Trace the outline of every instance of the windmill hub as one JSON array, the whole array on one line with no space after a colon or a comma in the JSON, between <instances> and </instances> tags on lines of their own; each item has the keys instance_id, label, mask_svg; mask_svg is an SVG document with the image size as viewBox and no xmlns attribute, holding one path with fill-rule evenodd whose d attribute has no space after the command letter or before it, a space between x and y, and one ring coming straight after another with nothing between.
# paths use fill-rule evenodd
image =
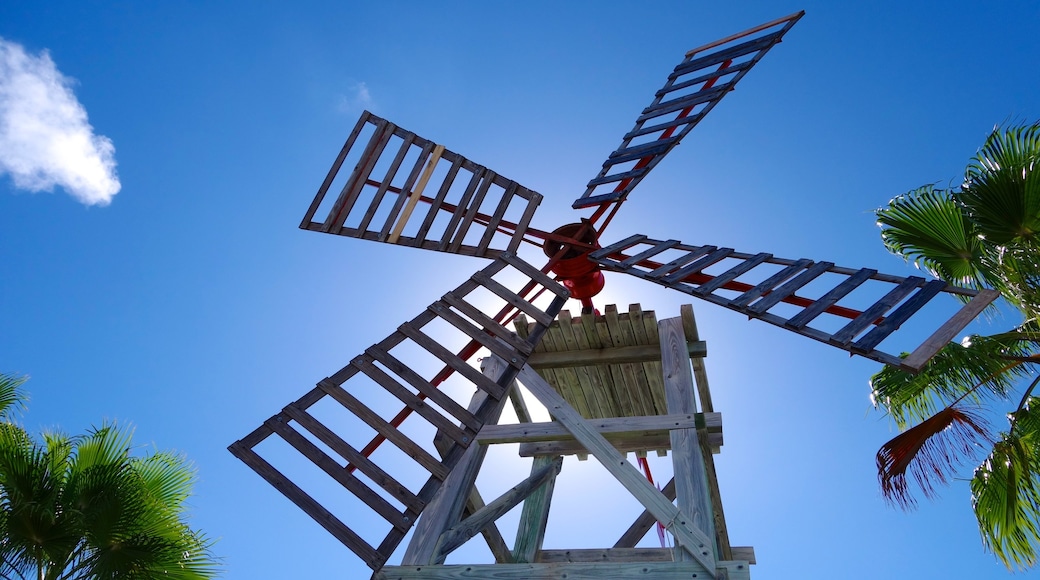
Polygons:
<instances>
[{"instance_id":1,"label":"windmill hub","mask_svg":"<svg viewBox=\"0 0 1040 580\"><path fill-rule=\"evenodd\" d=\"M570 292L574 299L587 300L598 294L604 288L604 278L599 266L588 258L588 254L600 248L595 230L590 224L572 223L560 227L553 231L554 239L547 241L543 247L544 253L551 258L556 257L561 251L566 250L550 268L557 275L559 280Z\"/></svg>"}]
</instances>

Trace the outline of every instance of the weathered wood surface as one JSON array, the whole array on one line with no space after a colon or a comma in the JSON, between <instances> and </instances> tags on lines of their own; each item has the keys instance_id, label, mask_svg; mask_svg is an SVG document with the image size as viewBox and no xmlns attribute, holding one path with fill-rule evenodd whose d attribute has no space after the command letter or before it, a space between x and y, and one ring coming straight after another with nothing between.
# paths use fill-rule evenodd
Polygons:
<instances>
[{"instance_id":1,"label":"weathered wood surface","mask_svg":"<svg viewBox=\"0 0 1040 580\"><path fill-rule=\"evenodd\" d=\"M622 454L667 451L671 445L668 433L663 431L659 431L644 435L619 435L607 433L604 436L613 447ZM579 440L566 440L546 441L521 444L518 453L522 457L534 457L547 454L560 455L576 455L580 458L589 453ZM707 439L713 453L717 453L723 443L723 433L709 433Z\"/></svg>"},{"instance_id":2,"label":"weathered wood surface","mask_svg":"<svg viewBox=\"0 0 1040 580\"><path fill-rule=\"evenodd\" d=\"M445 252L495 258L502 252L511 252L517 249L542 198L539 194L427 139L365 111L347 140L309 207L299 227L304 229L381 242ZM360 158L325 216L316 219L316 214L362 132L370 128L372 133L361 151ZM392 185L409 153L415 153L415 160L399 188ZM511 207L519 209L522 215L516 224L502 219ZM389 159L392 153L393 157L385 174L373 173L383 158ZM430 182L438 168L444 168L443 177L439 183ZM478 243L464 243L473 228L481 229L469 237ZM480 207L495 207L490 215L480 212ZM427 206L420 219L418 212L420 203ZM452 187L455 182L467 183L466 188ZM450 215L450 219L438 221L437 217ZM372 223L378 214L383 223ZM410 222L418 222L417 226L407 227ZM436 193L425 193L436 188Z\"/></svg>"},{"instance_id":3,"label":"weathered wood surface","mask_svg":"<svg viewBox=\"0 0 1040 580\"><path fill-rule=\"evenodd\" d=\"M680 510L692 517L692 524L710 538L715 538L715 529L702 451L696 428L671 430L670 435L677 504ZM669 318L658 323L662 354L662 365L667 403L670 413L696 413L694 378L685 347L685 336L681 318ZM677 556L681 559L688 559L693 555L681 552ZM714 540L711 547L713 554L716 548Z\"/></svg>"},{"instance_id":4,"label":"weathered wood surface","mask_svg":"<svg viewBox=\"0 0 1040 580\"><path fill-rule=\"evenodd\" d=\"M989 293L951 286L917 277L903 277L881 274L871 270L846 268L807 259L792 260L765 255L736 252L728 249L663 242L636 235L591 253L589 259L607 269L626 273L697 297L807 337L880 362L915 372L940 348L973 319L994 297ZM976 297L915 350L915 355L904 358L878 348L882 341L899 329L902 323L940 293ZM645 247L658 248L664 245L672 246L670 252L686 252L685 256L665 263L649 259L633 262L632 258L646 253ZM880 298L860 311L859 301L840 302L849 293ZM714 261L718 262L719 274L708 274L701 270ZM807 325L825 314L828 322L819 328ZM821 328L833 328L836 321L843 325L835 332L826 331ZM804 288L814 289L802 297L794 292ZM827 282L807 285L812 279L818 279ZM687 265L688 258L704 255ZM785 308L774 308L781 302Z\"/></svg>"},{"instance_id":5,"label":"weathered wood surface","mask_svg":"<svg viewBox=\"0 0 1040 580\"><path fill-rule=\"evenodd\" d=\"M615 548L605 549L565 549L543 550L537 554L536 561L544 563L577 562L669 562L673 561L674 550L667 548ZM753 547L733 547L734 557L730 560L746 561L750 564L755 564L755 556Z\"/></svg>"},{"instance_id":6,"label":"weathered wood surface","mask_svg":"<svg viewBox=\"0 0 1040 580\"><path fill-rule=\"evenodd\" d=\"M722 433L722 413L689 413L684 415L656 415L652 417L617 417L610 419L590 419L588 423L602 435L635 436L659 435L673 429L696 429L700 426L717 433ZM517 423L506 425L485 425L477 435L477 442L482 444L503 443L528 443L536 441L548 441L572 439L574 438L563 424L553 421L545 423Z\"/></svg>"},{"instance_id":7,"label":"weathered wood surface","mask_svg":"<svg viewBox=\"0 0 1040 580\"><path fill-rule=\"evenodd\" d=\"M459 547L487 526L505 514L558 474L562 465L562 457L555 459L550 463L532 472L530 476L485 506L443 533L437 545L434 560L440 562L450 553Z\"/></svg>"},{"instance_id":8,"label":"weathered wood surface","mask_svg":"<svg viewBox=\"0 0 1040 580\"><path fill-rule=\"evenodd\" d=\"M535 555L542 547L555 485L557 471L550 472L548 479L538 488L525 499L512 554L513 560L519 563L525 563L534 561ZM534 459L531 470L533 474L553 464L558 460L563 461L561 456L539 456Z\"/></svg>"},{"instance_id":9,"label":"weathered wood surface","mask_svg":"<svg viewBox=\"0 0 1040 580\"><path fill-rule=\"evenodd\" d=\"M674 505L658 490L631 464L541 377L530 366L525 366L517 378L548 410L550 414L567 427L574 435L621 484L669 530L676 539L677 544L690 553L693 558L708 570L715 570L714 539L707 536L693 525L693 520Z\"/></svg>"},{"instance_id":10,"label":"weathered wood surface","mask_svg":"<svg viewBox=\"0 0 1040 580\"><path fill-rule=\"evenodd\" d=\"M695 562L684 563L666 562L644 563L525 563L486 565L406 566L387 566L373 576L373 580L586 580L622 579L631 577L658 580L687 580L714 577L714 568L710 575L708 570Z\"/></svg>"},{"instance_id":11,"label":"weathered wood surface","mask_svg":"<svg viewBox=\"0 0 1040 580\"><path fill-rule=\"evenodd\" d=\"M655 313L630 305L628 312L619 312L616 306L607 304L603 315L584 314L576 318L564 311L549 327L543 339L529 358L529 363L573 406L585 417L594 418L646 416L666 413L663 385L660 375L660 347L657 338ZM690 356L701 357L706 355L706 344L696 340L686 348ZM519 336L524 338L530 324L525 317L518 317L514 324Z\"/></svg>"}]
</instances>

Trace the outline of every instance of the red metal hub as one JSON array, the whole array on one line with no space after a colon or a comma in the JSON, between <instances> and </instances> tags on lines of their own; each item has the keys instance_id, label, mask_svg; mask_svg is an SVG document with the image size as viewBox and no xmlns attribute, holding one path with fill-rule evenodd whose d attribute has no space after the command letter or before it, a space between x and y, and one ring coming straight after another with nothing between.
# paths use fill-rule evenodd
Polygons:
<instances>
[{"instance_id":1,"label":"red metal hub","mask_svg":"<svg viewBox=\"0 0 1040 580\"><path fill-rule=\"evenodd\" d=\"M565 249L566 251L551 268L563 285L571 292L572 298L585 302L600 292L604 286L604 277L598 265L588 259L588 254L600 248L595 230L590 222L566 224L553 231L553 239L547 240L543 247L543 251L551 259Z\"/></svg>"}]
</instances>

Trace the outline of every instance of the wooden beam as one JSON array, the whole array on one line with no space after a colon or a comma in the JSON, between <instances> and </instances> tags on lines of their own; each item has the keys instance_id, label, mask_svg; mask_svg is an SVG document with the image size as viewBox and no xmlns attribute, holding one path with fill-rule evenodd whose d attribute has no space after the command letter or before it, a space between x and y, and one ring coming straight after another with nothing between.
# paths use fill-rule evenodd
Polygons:
<instances>
[{"instance_id":1,"label":"wooden beam","mask_svg":"<svg viewBox=\"0 0 1040 580\"><path fill-rule=\"evenodd\" d=\"M621 536L614 546L615 549L631 548L635 548L636 544L644 537L657 520L648 510L644 510L636 519L633 523ZM661 491L669 501L675 500L675 480L673 476Z\"/></svg>"},{"instance_id":2,"label":"wooden beam","mask_svg":"<svg viewBox=\"0 0 1040 580\"><path fill-rule=\"evenodd\" d=\"M469 445L459 462L449 473L415 526L412 538L405 551L401 562L406 565L422 565L435 564L436 544L443 533L459 521L487 450L485 445ZM502 374L506 372L507 366L498 356L484 359L482 366L483 373L493 381L497 381ZM497 400L488 416L487 424L496 424L508 399L506 395ZM471 408L483 404L490 396L484 391L478 389L471 404Z\"/></svg>"},{"instance_id":3,"label":"wooden beam","mask_svg":"<svg viewBox=\"0 0 1040 580\"><path fill-rule=\"evenodd\" d=\"M715 573L714 567L709 571L695 562L610 563L537 563L485 565L409 566L386 566L372 576L373 580L451 580L474 579L559 580L563 578L570 580L602 580L614 578L652 578L656 580L689 580L693 578L713 578Z\"/></svg>"},{"instance_id":4,"label":"wooden beam","mask_svg":"<svg viewBox=\"0 0 1040 580\"><path fill-rule=\"evenodd\" d=\"M667 450L672 448L668 431L658 431L645 436L641 435L620 436L608 433L603 435L619 453L626 454L632 452L645 452L653 450ZM581 455L590 453L577 439L524 443L520 444L519 457L535 457L541 455ZM724 442L722 433L718 432L708 433L708 443L716 453Z\"/></svg>"},{"instance_id":5,"label":"wooden beam","mask_svg":"<svg viewBox=\"0 0 1040 580\"><path fill-rule=\"evenodd\" d=\"M547 465L539 469L530 476L472 515L446 531L442 535L438 543L434 558L438 561L443 561L447 555L462 545L490 523L495 521L525 499L534 491L539 488L548 480L558 474L562 464L562 457L558 457Z\"/></svg>"},{"instance_id":6,"label":"wooden beam","mask_svg":"<svg viewBox=\"0 0 1040 580\"><path fill-rule=\"evenodd\" d=\"M648 436L658 434L665 434L672 429L694 429L705 426L710 432L722 432L722 419L720 413L700 414L702 413L637 417L623 417L599 419L589 419L588 423L602 435L633 436ZM476 442L482 444L507 443L524 443L540 441L567 440L574 438L562 423L556 422L540 422L503 425L487 425L476 435Z\"/></svg>"},{"instance_id":7,"label":"wooden beam","mask_svg":"<svg viewBox=\"0 0 1040 580\"><path fill-rule=\"evenodd\" d=\"M528 363L536 369L559 368L602 365L607 364L618 364L652 362L661 360L661 354L659 345L633 345L616 347L548 352L535 352L528 358ZM706 342L697 341L688 344L688 352L691 357L700 358L707 356Z\"/></svg>"},{"instance_id":8,"label":"wooden beam","mask_svg":"<svg viewBox=\"0 0 1040 580\"><path fill-rule=\"evenodd\" d=\"M552 416L567 427L574 435L620 483L672 533L677 543L692 556L695 561L713 574L715 569L714 538L707 536L693 525L693 520L673 504L658 490L601 435L543 379L528 365L524 365L517 378L546 408Z\"/></svg>"},{"instance_id":9,"label":"wooden beam","mask_svg":"<svg viewBox=\"0 0 1040 580\"><path fill-rule=\"evenodd\" d=\"M669 548L611 548L609 549L570 549L542 550L537 556L537 562L544 563L567 563L587 562L673 562L674 551Z\"/></svg>"},{"instance_id":10,"label":"wooden beam","mask_svg":"<svg viewBox=\"0 0 1040 580\"><path fill-rule=\"evenodd\" d=\"M534 562L535 554L542 548L555 482L556 473L552 473L546 481L525 499L512 554L513 561L519 563ZM532 467L532 474L558 460L562 462L562 456L539 456L534 459Z\"/></svg>"},{"instance_id":11,"label":"wooden beam","mask_svg":"<svg viewBox=\"0 0 1040 580\"><path fill-rule=\"evenodd\" d=\"M691 524L713 541L709 549L714 556L715 550L715 530L702 449L699 442L697 428L672 430L670 435L677 504L680 510L692 517ZM694 399L694 379L684 344L685 339L681 317L658 321L659 332L662 354L662 368L668 409L670 413L695 413L697 409ZM678 553L676 558L685 560L696 554Z\"/></svg>"}]
</instances>

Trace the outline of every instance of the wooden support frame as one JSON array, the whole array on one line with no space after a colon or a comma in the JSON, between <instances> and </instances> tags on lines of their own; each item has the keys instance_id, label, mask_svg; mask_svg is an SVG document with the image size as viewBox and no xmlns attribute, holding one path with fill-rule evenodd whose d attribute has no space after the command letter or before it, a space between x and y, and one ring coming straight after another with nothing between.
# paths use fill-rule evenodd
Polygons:
<instances>
[{"instance_id":1,"label":"wooden support frame","mask_svg":"<svg viewBox=\"0 0 1040 580\"><path fill-rule=\"evenodd\" d=\"M709 571L715 570L714 541L701 531L692 525L693 520L674 505L655 488L601 435L548 384L529 366L525 366L517 378L550 412L561 423L591 452L611 474L671 532L682 549L687 551L695 561Z\"/></svg>"}]
</instances>

